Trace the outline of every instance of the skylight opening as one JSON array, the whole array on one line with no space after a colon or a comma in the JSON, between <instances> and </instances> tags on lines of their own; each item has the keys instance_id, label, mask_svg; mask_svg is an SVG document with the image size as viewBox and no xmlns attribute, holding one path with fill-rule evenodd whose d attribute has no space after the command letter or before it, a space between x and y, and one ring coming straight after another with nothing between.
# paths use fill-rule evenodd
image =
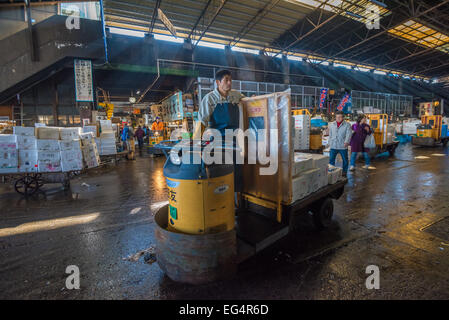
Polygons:
<instances>
[{"instance_id":1,"label":"skylight opening","mask_svg":"<svg viewBox=\"0 0 449 320\"><path fill-rule=\"evenodd\" d=\"M388 30L389 33L404 40L429 48L434 48L445 53L449 53L449 36L448 36L437 31L420 23L413 20L410 20L405 23Z\"/></svg>"},{"instance_id":2,"label":"skylight opening","mask_svg":"<svg viewBox=\"0 0 449 320\"><path fill-rule=\"evenodd\" d=\"M109 27L109 29L111 33L123 35L137 37L144 37L146 32L133 30L118 28L114 27Z\"/></svg>"},{"instance_id":3,"label":"skylight opening","mask_svg":"<svg viewBox=\"0 0 449 320\"><path fill-rule=\"evenodd\" d=\"M177 43L183 43L184 41L184 39L182 38L176 38L172 36L158 34L154 34L154 38L158 40L160 40L172 42Z\"/></svg>"},{"instance_id":4,"label":"skylight opening","mask_svg":"<svg viewBox=\"0 0 449 320\"><path fill-rule=\"evenodd\" d=\"M258 55L259 54L259 50L243 48L241 47L232 46L234 47L231 47L232 52L233 51L252 54Z\"/></svg>"},{"instance_id":5,"label":"skylight opening","mask_svg":"<svg viewBox=\"0 0 449 320\"><path fill-rule=\"evenodd\" d=\"M196 44L199 46L213 48L220 49L224 50L225 46L226 45L215 43L208 42L202 41L200 41Z\"/></svg>"}]
</instances>

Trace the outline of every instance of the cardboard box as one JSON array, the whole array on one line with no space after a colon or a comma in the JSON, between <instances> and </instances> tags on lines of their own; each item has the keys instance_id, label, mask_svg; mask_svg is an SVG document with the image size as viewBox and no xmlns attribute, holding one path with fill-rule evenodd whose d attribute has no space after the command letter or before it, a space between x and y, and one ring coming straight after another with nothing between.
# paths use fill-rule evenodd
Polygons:
<instances>
[{"instance_id":1,"label":"cardboard box","mask_svg":"<svg viewBox=\"0 0 449 320\"><path fill-rule=\"evenodd\" d=\"M63 140L76 140L80 138L81 128L79 127L75 127L73 128L61 128L60 131L60 139Z\"/></svg>"},{"instance_id":2,"label":"cardboard box","mask_svg":"<svg viewBox=\"0 0 449 320\"><path fill-rule=\"evenodd\" d=\"M35 136L19 135L17 137L17 148L20 150L36 150L37 148L37 140Z\"/></svg>"},{"instance_id":3,"label":"cardboard box","mask_svg":"<svg viewBox=\"0 0 449 320\"><path fill-rule=\"evenodd\" d=\"M36 150L19 150L18 155L18 171L22 173L33 172L37 172L38 170L38 151Z\"/></svg>"},{"instance_id":4,"label":"cardboard box","mask_svg":"<svg viewBox=\"0 0 449 320\"><path fill-rule=\"evenodd\" d=\"M58 127L38 127L37 129L36 127L37 133L37 135L36 135L38 139L49 140L59 140L60 136L60 128Z\"/></svg>"},{"instance_id":5,"label":"cardboard box","mask_svg":"<svg viewBox=\"0 0 449 320\"><path fill-rule=\"evenodd\" d=\"M35 127L29 127L15 126L13 129L13 133L16 135L25 136L35 136Z\"/></svg>"},{"instance_id":6,"label":"cardboard box","mask_svg":"<svg viewBox=\"0 0 449 320\"><path fill-rule=\"evenodd\" d=\"M84 162L88 168L98 167L100 164L100 159L99 154L97 148L95 144L91 145L88 145L81 148L82 153Z\"/></svg>"},{"instance_id":7,"label":"cardboard box","mask_svg":"<svg viewBox=\"0 0 449 320\"><path fill-rule=\"evenodd\" d=\"M59 144L59 140L53 140L41 139L37 139L37 150L42 151L48 151L59 152L60 150Z\"/></svg>"},{"instance_id":8,"label":"cardboard box","mask_svg":"<svg viewBox=\"0 0 449 320\"><path fill-rule=\"evenodd\" d=\"M309 157L306 156L302 153L298 153L297 151L294 155L294 162L292 176L296 176L306 171L313 169L313 160Z\"/></svg>"}]
</instances>

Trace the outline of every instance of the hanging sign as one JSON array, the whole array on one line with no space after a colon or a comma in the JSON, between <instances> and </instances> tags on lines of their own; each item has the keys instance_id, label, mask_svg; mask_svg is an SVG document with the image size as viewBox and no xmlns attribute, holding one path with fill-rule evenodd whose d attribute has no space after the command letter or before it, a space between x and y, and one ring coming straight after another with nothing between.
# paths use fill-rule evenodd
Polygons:
<instances>
[{"instance_id":1,"label":"hanging sign","mask_svg":"<svg viewBox=\"0 0 449 320\"><path fill-rule=\"evenodd\" d=\"M320 104L319 108L322 109L324 108L324 106L327 96L328 90L327 88L323 88L321 89L320 98Z\"/></svg>"},{"instance_id":2,"label":"hanging sign","mask_svg":"<svg viewBox=\"0 0 449 320\"><path fill-rule=\"evenodd\" d=\"M76 97L76 101L81 102L93 102L93 89L92 66L92 62L89 60L74 59L75 88Z\"/></svg>"}]
</instances>

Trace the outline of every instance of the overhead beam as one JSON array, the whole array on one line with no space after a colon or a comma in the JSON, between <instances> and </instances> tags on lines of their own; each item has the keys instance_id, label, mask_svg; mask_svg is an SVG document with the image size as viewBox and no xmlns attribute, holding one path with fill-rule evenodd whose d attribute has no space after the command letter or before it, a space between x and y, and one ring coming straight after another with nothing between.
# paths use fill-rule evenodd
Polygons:
<instances>
[{"instance_id":1,"label":"overhead beam","mask_svg":"<svg viewBox=\"0 0 449 320\"><path fill-rule=\"evenodd\" d=\"M229 43L229 46L232 46L238 43L241 39L243 37L254 28L254 26L258 24L262 18L263 18L281 1L279 0L269 0L265 5L264 7L260 9L254 17L248 21L248 22L238 33Z\"/></svg>"},{"instance_id":2,"label":"overhead beam","mask_svg":"<svg viewBox=\"0 0 449 320\"><path fill-rule=\"evenodd\" d=\"M157 0L155 6L153 10L153 12L151 20L149 29L149 33L152 34L154 27L155 22L157 14L155 13L157 13L161 3L161 0Z\"/></svg>"},{"instance_id":3,"label":"overhead beam","mask_svg":"<svg viewBox=\"0 0 449 320\"><path fill-rule=\"evenodd\" d=\"M221 0L221 3L215 12L213 16L206 27L203 31L198 39L194 39L196 40L195 46L194 44L193 51L197 46L198 42L201 41L201 40L205 34L209 29L227 2L229 0Z\"/></svg>"},{"instance_id":4,"label":"overhead beam","mask_svg":"<svg viewBox=\"0 0 449 320\"><path fill-rule=\"evenodd\" d=\"M382 26L381 26L383 30L369 37L368 37L361 41L334 54L327 59L327 60L335 58L346 52L355 48L363 44L384 34L387 33L390 28L386 28ZM395 23L395 26L398 26L406 22L412 18L418 18L448 3L449 3L449 0L444 0L439 3L439 4L427 9L424 11L418 13L413 17L408 17L399 23Z\"/></svg>"},{"instance_id":5,"label":"overhead beam","mask_svg":"<svg viewBox=\"0 0 449 320\"><path fill-rule=\"evenodd\" d=\"M189 34L187 39L189 39L189 41L196 30L197 27L199 23L204 16L207 11L208 8L212 1L213 0L208 0L208 1L202 11L200 15L196 21Z\"/></svg>"}]
</instances>

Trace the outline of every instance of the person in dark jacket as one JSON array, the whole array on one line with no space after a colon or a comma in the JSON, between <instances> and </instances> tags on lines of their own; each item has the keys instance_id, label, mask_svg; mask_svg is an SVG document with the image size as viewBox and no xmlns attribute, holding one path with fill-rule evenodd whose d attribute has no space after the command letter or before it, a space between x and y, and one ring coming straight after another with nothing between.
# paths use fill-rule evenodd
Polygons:
<instances>
[{"instance_id":1,"label":"person in dark jacket","mask_svg":"<svg viewBox=\"0 0 449 320\"><path fill-rule=\"evenodd\" d=\"M142 150L143 145L143 141L145 134L144 130L140 127L142 126L138 126L138 128L133 136L137 138L138 142L139 151L141 152Z\"/></svg>"},{"instance_id":2,"label":"person in dark jacket","mask_svg":"<svg viewBox=\"0 0 449 320\"><path fill-rule=\"evenodd\" d=\"M364 147L365 140L367 136L372 134L372 131L370 127L367 123L367 119L365 115L359 115L357 122L352 126L353 134L350 143L352 155L351 153L350 167L349 170L354 172L355 168L355 164L357 157L360 152L362 153L365 159L365 166L362 168L369 169L376 169L370 166L370 158L368 154L369 150Z\"/></svg>"}]
</instances>

